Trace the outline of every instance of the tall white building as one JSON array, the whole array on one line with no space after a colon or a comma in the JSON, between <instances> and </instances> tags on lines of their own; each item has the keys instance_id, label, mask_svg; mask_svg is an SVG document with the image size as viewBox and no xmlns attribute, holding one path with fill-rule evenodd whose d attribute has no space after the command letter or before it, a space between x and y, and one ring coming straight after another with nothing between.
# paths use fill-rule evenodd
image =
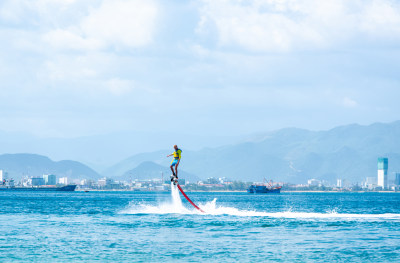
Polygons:
<instances>
[{"instance_id":1,"label":"tall white building","mask_svg":"<svg viewBox=\"0 0 400 263\"><path fill-rule=\"evenodd\" d=\"M342 179L337 179L337 186L338 188L342 188L343 187L343 183Z\"/></svg>"},{"instance_id":2,"label":"tall white building","mask_svg":"<svg viewBox=\"0 0 400 263\"><path fill-rule=\"evenodd\" d=\"M388 188L388 158L378 158L378 180L377 185L382 187L384 189Z\"/></svg>"},{"instance_id":3,"label":"tall white building","mask_svg":"<svg viewBox=\"0 0 400 263\"><path fill-rule=\"evenodd\" d=\"M57 181L56 180L56 175L50 174L47 174L43 175L43 180L44 178L45 185L56 185Z\"/></svg>"},{"instance_id":4,"label":"tall white building","mask_svg":"<svg viewBox=\"0 0 400 263\"><path fill-rule=\"evenodd\" d=\"M63 177L59 178L59 184L66 185L68 185L68 177Z\"/></svg>"}]
</instances>

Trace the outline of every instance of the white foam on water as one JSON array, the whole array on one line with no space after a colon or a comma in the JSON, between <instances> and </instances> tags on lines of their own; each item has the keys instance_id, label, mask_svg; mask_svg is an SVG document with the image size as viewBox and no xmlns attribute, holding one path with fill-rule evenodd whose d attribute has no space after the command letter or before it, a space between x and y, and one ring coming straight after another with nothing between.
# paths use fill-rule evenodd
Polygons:
<instances>
[{"instance_id":1,"label":"white foam on water","mask_svg":"<svg viewBox=\"0 0 400 263\"><path fill-rule=\"evenodd\" d=\"M183 214L197 214L197 211L193 211L188 209L183 206L182 201L180 197L179 190L176 185L171 182L171 202L162 203L156 206L149 205L143 204L130 204L129 207L119 213L126 214L170 214L174 213Z\"/></svg>"},{"instance_id":2,"label":"white foam on water","mask_svg":"<svg viewBox=\"0 0 400 263\"><path fill-rule=\"evenodd\" d=\"M216 198L214 200L203 205L198 206L207 214L216 215L231 215L235 216L256 217L286 218L301 219L336 219L334 218L343 219L395 219L400 220L400 214L389 214L391 213L383 214L345 214L337 213L335 209L324 213L300 212L294 212L290 210L282 212L263 212L248 210L240 210L236 208L232 207L216 206Z\"/></svg>"},{"instance_id":3,"label":"white foam on water","mask_svg":"<svg viewBox=\"0 0 400 263\"><path fill-rule=\"evenodd\" d=\"M175 208L174 210L182 210L184 208L182 204L182 200L181 200L178 187L171 182L171 190L172 204L173 204Z\"/></svg>"},{"instance_id":4,"label":"white foam on water","mask_svg":"<svg viewBox=\"0 0 400 263\"><path fill-rule=\"evenodd\" d=\"M147 204L132 205L120 213L126 214L170 214L174 213L183 214L212 215L226 215L246 217L264 217L288 219L327 219L360 220L365 219L386 220L384 219L400 220L400 214L392 214L388 213L384 214L349 214L337 213L335 209L328 211L325 213L301 212L294 212L290 210L282 212L264 212L249 210L241 210L234 207L219 206L216 202L216 198L213 200L204 204L200 204L199 207L206 213L203 213L194 208L189 209L184 206L180 197L179 190L176 186L171 183L171 202L162 203L157 206L145 205Z\"/></svg>"}]
</instances>

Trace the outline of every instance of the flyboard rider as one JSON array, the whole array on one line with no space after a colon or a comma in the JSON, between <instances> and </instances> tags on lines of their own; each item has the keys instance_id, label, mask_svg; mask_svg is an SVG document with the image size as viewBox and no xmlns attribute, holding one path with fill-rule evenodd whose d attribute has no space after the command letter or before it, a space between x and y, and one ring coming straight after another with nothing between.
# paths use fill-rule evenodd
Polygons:
<instances>
[{"instance_id":1,"label":"flyboard rider","mask_svg":"<svg viewBox=\"0 0 400 263\"><path fill-rule=\"evenodd\" d=\"M174 146L174 153L167 155L167 157L174 156L174 158L172 162L171 163L170 167L173 174L171 176L171 182L175 182L173 183L176 184L178 180L178 166L180 162L181 158L181 154L182 150L177 147L179 146L175 145ZM175 166L175 171L174 169Z\"/></svg>"},{"instance_id":2,"label":"flyboard rider","mask_svg":"<svg viewBox=\"0 0 400 263\"><path fill-rule=\"evenodd\" d=\"M170 168L173 174L171 176L171 182L175 185L176 185L179 190L182 194L195 208L204 213L205 212L190 200L190 199L182 189L180 185L178 183L178 168L179 162L180 164L182 150L177 147L179 146L175 145L174 146L174 153L167 155L167 157L173 156L174 158L172 162L171 163ZM174 169L175 166L175 171Z\"/></svg>"}]
</instances>

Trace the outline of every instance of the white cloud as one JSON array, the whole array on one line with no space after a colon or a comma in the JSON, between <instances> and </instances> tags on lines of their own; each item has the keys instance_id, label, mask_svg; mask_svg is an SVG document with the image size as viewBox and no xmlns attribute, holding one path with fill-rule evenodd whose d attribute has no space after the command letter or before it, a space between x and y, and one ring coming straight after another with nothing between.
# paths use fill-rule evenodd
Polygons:
<instances>
[{"instance_id":1,"label":"white cloud","mask_svg":"<svg viewBox=\"0 0 400 263\"><path fill-rule=\"evenodd\" d=\"M118 46L119 45L130 47L140 47L152 43L158 12L158 6L152 1L141 1L137 0L131 1L126 1L106 0L99 8L91 11L89 16L85 18L81 26L82 29L86 37L91 38L99 39L107 43Z\"/></svg>"},{"instance_id":2,"label":"white cloud","mask_svg":"<svg viewBox=\"0 0 400 263\"><path fill-rule=\"evenodd\" d=\"M73 56L71 57L62 55L54 56L49 60L45 61L43 67L39 71L38 75L39 79L44 83L48 82L55 83L60 83L84 81L92 78L98 77L98 72L101 72L101 65L108 62L107 58L98 54L94 54L90 56ZM70 89L82 89L82 87L70 87Z\"/></svg>"},{"instance_id":3,"label":"white cloud","mask_svg":"<svg viewBox=\"0 0 400 263\"><path fill-rule=\"evenodd\" d=\"M46 88L42 88L41 92L50 92L50 90L57 92L69 92L98 99L102 98L107 99L111 96L116 97L120 97L126 95L131 95L132 90L138 93L146 93L151 91L142 88L138 88L134 80L121 77L114 75L106 69L110 66L116 68L118 63L113 56L109 56L103 53L90 53L90 55L73 56L59 55L45 62L38 74L38 79L41 83L45 83Z\"/></svg>"},{"instance_id":4,"label":"white cloud","mask_svg":"<svg viewBox=\"0 0 400 263\"><path fill-rule=\"evenodd\" d=\"M215 28L217 35L219 47L233 47L238 46L251 51L287 51L303 49L327 48L353 40L361 35L366 39L381 36L399 39L400 27L400 4L387 0L350 1L342 0L326 0L322 1L306 0L295 1L291 0L251 0L247 1L241 0L230 1L224 0L204 0L200 13L201 17L197 31L204 34Z\"/></svg>"},{"instance_id":5,"label":"white cloud","mask_svg":"<svg viewBox=\"0 0 400 263\"><path fill-rule=\"evenodd\" d=\"M104 43L98 39L92 38L86 39L70 31L66 30L56 29L44 34L43 36L43 40L48 43L52 46L62 49L81 50L95 50L100 49L104 47Z\"/></svg>"},{"instance_id":6,"label":"white cloud","mask_svg":"<svg viewBox=\"0 0 400 263\"><path fill-rule=\"evenodd\" d=\"M44 42L43 49L47 49L48 45L57 49L81 50L85 51L111 48L120 49L143 47L152 43L157 29L157 23L159 15L159 4L154 0L143 1L139 0L101 0L87 1L65 0L39 0L35 1L23 0L4 0L0 5L0 22L4 23L5 27L9 26L10 30L16 29L35 32L37 36L40 36Z\"/></svg>"},{"instance_id":7,"label":"white cloud","mask_svg":"<svg viewBox=\"0 0 400 263\"><path fill-rule=\"evenodd\" d=\"M125 126L133 116L144 124L164 123L169 110L179 109L184 113L177 119L184 129L206 126L212 122L228 127L235 127L239 121L245 121L249 127L271 123L275 125L328 126L333 122L337 123L379 118L381 114L374 115L377 93L391 110L387 115L396 119L398 84L399 53L394 49L372 46L389 40L396 44L400 36L399 4L384 0L324 0L320 1L302 0L215 0L167 4L159 0L91 0L87 1L35 0L1 0L0 5L1 41L0 58L2 85L0 96L4 102L4 115L11 113L22 116L31 112L49 122L48 112L68 124L66 117L82 118L82 126L87 126L91 119L98 118L101 126L114 127L112 120L119 118ZM202 116L203 122L191 122L193 115ZM318 121L310 120L308 115L319 113ZM331 47L344 47L338 52L330 52ZM326 112L332 112L332 120L326 120ZM358 44L367 42L367 46L359 49ZM342 120L338 112L344 112L346 119ZM357 53L353 50L350 46L357 46ZM374 95L367 95L364 90L368 90ZM143 119L143 108L148 115ZM60 132L64 133L64 127L60 125ZM295 52L308 49L312 52ZM318 47L323 52L314 52ZM45 133L48 126L41 128ZM326 96L326 90L333 91ZM195 10L200 4L200 11Z\"/></svg>"},{"instance_id":8,"label":"white cloud","mask_svg":"<svg viewBox=\"0 0 400 263\"><path fill-rule=\"evenodd\" d=\"M124 95L128 93L133 90L133 85L132 81L119 79L120 78L115 78L108 80L106 84L106 88L107 88L111 94L118 96Z\"/></svg>"},{"instance_id":9,"label":"white cloud","mask_svg":"<svg viewBox=\"0 0 400 263\"><path fill-rule=\"evenodd\" d=\"M120 48L134 48L146 46L152 43L156 29L157 16L159 12L157 4L153 1L144 1L134 0L130 1L118 0L104 0L101 5L96 8L91 8L87 16L83 17L78 23L70 25L65 28L55 28L43 35L45 40L54 47L64 49L87 50L89 49L96 50L109 47Z\"/></svg>"},{"instance_id":10,"label":"white cloud","mask_svg":"<svg viewBox=\"0 0 400 263\"><path fill-rule=\"evenodd\" d=\"M389 1L381 1L375 0L369 5L365 6L364 14L364 18L360 24L360 28L364 31L370 34L393 35L398 37L400 33L400 5Z\"/></svg>"},{"instance_id":11,"label":"white cloud","mask_svg":"<svg viewBox=\"0 0 400 263\"><path fill-rule=\"evenodd\" d=\"M343 106L349 108L354 108L358 106L358 103L354 100L348 97L344 97L342 101Z\"/></svg>"},{"instance_id":12,"label":"white cloud","mask_svg":"<svg viewBox=\"0 0 400 263\"><path fill-rule=\"evenodd\" d=\"M6 22L18 25L28 25L31 27L45 27L52 24L55 25L59 24L63 18L64 14L68 16L70 21L75 15L80 13L73 8L76 4L77 0L37 0L33 1L27 0L3 0L0 4L0 19Z\"/></svg>"},{"instance_id":13,"label":"white cloud","mask_svg":"<svg viewBox=\"0 0 400 263\"><path fill-rule=\"evenodd\" d=\"M0 4L0 19L4 21L5 22L14 23L18 23L20 20L23 9L21 3L23 1L5 1Z\"/></svg>"},{"instance_id":14,"label":"white cloud","mask_svg":"<svg viewBox=\"0 0 400 263\"><path fill-rule=\"evenodd\" d=\"M99 91L103 94L112 95L126 94L130 89L117 78L126 79L123 72L127 69L121 65L130 61L130 56L122 56L114 51L124 51L144 47L152 43L156 33L160 5L154 0L145 1L135 0L97 0L87 1L65 0L4 0L0 5L0 23L5 23L0 31L4 37L2 52L5 55L3 59L16 75L25 67L25 75L31 75L30 86L39 90L43 87L53 87L60 90L66 89L79 93L86 91L90 94ZM20 55L22 59L18 64L14 58L13 53ZM34 63L34 67L21 61L26 61ZM12 79L10 73L8 79Z\"/></svg>"},{"instance_id":15,"label":"white cloud","mask_svg":"<svg viewBox=\"0 0 400 263\"><path fill-rule=\"evenodd\" d=\"M197 56L201 58L209 56L211 52L209 52L211 51L198 44L196 44L191 46L191 51Z\"/></svg>"}]
</instances>

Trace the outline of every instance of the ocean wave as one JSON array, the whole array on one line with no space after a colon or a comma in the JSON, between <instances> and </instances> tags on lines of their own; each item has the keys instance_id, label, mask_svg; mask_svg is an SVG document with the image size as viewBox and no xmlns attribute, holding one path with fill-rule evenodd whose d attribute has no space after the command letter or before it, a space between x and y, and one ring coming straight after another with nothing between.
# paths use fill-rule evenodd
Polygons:
<instances>
[{"instance_id":1,"label":"ocean wave","mask_svg":"<svg viewBox=\"0 0 400 263\"><path fill-rule=\"evenodd\" d=\"M298 212L290 210L281 212L271 212L248 210L244 210L233 207L217 205L217 199L198 205L204 212L204 213L194 208L188 208L183 205L177 188L171 185L171 202L161 203L157 205L140 204L130 204L127 208L120 212L122 214L184 214L207 215L225 215L245 217L264 217L290 219L329 219L356 220L360 219L393 220L400 220L400 214L393 214L389 213L383 214L361 214L339 213L335 210L328 211L324 213L310 212Z\"/></svg>"}]
</instances>

